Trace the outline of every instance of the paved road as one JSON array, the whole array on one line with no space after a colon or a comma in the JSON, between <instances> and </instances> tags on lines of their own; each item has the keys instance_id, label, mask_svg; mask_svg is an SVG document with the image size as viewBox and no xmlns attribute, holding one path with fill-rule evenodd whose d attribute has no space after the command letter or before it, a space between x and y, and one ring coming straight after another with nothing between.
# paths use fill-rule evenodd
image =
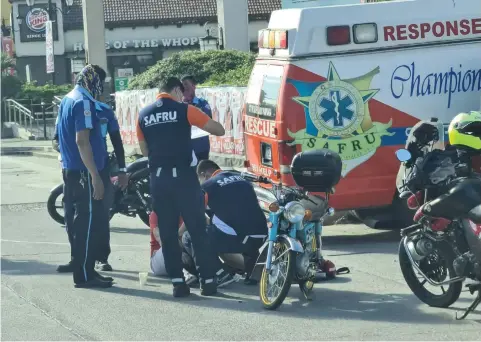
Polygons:
<instances>
[{"instance_id":1,"label":"paved road","mask_svg":"<svg viewBox=\"0 0 481 342\"><path fill-rule=\"evenodd\" d=\"M5 157L1 158L2 207L1 264L2 271L1 288L2 340L479 340L481 328L481 311L474 314L464 322L454 321L455 308L466 307L472 298L466 294L450 309L444 310L426 307L412 295L402 279L397 262L397 233L370 230L360 225L327 226L324 242L328 254L339 266L348 265L353 273L316 285L314 301L309 303L303 300L297 287L293 287L284 305L276 312L267 312L260 307L256 289L237 284L223 290L223 295L216 298L202 298L195 289L194 295L187 299L177 300L171 297L171 285L164 279L150 277L147 286L138 286L138 271L148 271L149 243L149 232L138 219L118 217L112 220L112 264L115 269L112 275L116 280L115 288L105 290L73 289L71 275L55 274L55 265L68 261L69 251L64 230L49 218L44 203L50 188L61 180L56 160L29 157Z\"/></svg>"}]
</instances>

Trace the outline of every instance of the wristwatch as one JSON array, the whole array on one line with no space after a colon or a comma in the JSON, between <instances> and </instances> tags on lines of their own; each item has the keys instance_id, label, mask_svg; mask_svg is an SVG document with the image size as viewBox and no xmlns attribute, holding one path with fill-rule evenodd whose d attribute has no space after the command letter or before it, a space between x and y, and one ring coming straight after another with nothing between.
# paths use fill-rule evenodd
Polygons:
<instances>
[{"instance_id":1,"label":"wristwatch","mask_svg":"<svg viewBox=\"0 0 481 342\"><path fill-rule=\"evenodd\" d=\"M122 173L126 173L127 171L127 169L125 168L119 168L119 172Z\"/></svg>"}]
</instances>

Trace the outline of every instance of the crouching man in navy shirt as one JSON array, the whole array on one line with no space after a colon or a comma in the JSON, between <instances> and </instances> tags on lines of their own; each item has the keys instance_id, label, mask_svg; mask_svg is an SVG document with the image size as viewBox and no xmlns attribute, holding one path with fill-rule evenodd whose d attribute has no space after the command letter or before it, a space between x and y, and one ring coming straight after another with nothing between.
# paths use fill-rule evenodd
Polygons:
<instances>
[{"instance_id":1,"label":"crouching man in navy shirt","mask_svg":"<svg viewBox=\"0 0 481 342\"><path fill-rule=\"evenodd\" d=\"M260 206L253 186L237 173L221 170L217 164L210 160L202 160L197 167L197 173L205 195L205 204L208 209L211 223L208 227L209 242L218 255L223 254L242 254L244 258L244 270L246 274L245 282L248 284L253 283L250 276L258 256L258 251L267 236L267 220ZM190 237L188 232L183 233L181 228L182 240L184 248L191 257L195 255L190 243ZM236 280L231 273L222 281L223 285ZM196 282L196 276L192 275L187 282L192 284ZM217 259L216 270L222 270L222 263Z\"/></svg>"},{"instance_id":2,"label":"crouching man in navy shirt","mask_svg":"<svg viewBox=\"0 0 481 342\"><path fill-rule=\"evenodd\" d=\"M181 216L184 221L187 229L190 233L194 247L197 251L196 260L201 279L201 295L214 295L217 291L217 285L215 279L215 271L213 267L216 257L207 244L205 216L204 198L196 172L197 159L194 154L191 137L192 125L196 126L213 135L221 136L225 134L224 128L219 123L212 120L204 113L195 107L181 102L184 89L182 82L176 78L170 78L160 87L161 91L154 103L145 107L140 111L137 126L137 135L142 153L149 158L151 194L153 201L153 209L159 220L159 232L166 270L173 283L173 297L184 297L190 295L190 288L185 282L183 271L181 247L178 240L178 223Z\"/></svg>"},{"instance_id":3,"label":"crouching man in navy shirt","mask_svg":"<svg viewBox=\"0 0 481 342\"><path fill-rule=\"evenodd\" d=\"M98 66L89 64L79 73L76 87L62 99L59 110L57 128L63 171L65 195L74 206L75 210L75 215L72 222L74 239L73 258L73 278L75 287L111 287L113 279L109 277L103 277L95 271L95 261L98 252L99 234L108 228L108 216L104 206L104 183L109 181L108 168L106 167L107 153L102 132L100 120L96 112L100 109L96 99L103 91L103 85L106 75L105 71Z\"/></svg>"}]
</instances>

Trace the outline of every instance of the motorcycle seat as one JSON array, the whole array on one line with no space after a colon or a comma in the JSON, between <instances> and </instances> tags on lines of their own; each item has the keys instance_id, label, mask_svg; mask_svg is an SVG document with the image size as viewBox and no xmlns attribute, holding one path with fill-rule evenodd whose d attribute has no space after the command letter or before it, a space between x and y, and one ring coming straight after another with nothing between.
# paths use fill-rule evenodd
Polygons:
<instances>
[{"instance_id":1,"label":"motorcycle seat","mask_svg":"<svg viewBox=\"0 0 481 342\"><path fill-rule=\"evenodd\" d=\"M148 157L142 157L129 164L127 167L127 172L129 173L133 173L140 170L148 167Z\"/></svg>"}]
</instances>

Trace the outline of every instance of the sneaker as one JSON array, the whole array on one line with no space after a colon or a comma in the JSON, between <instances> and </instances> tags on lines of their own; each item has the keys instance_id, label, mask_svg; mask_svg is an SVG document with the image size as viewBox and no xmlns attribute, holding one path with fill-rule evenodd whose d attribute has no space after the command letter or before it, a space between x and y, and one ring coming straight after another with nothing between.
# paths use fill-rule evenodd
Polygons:
<instances>
[{"instance_id":1,"label":"sneaker","mask_svg":"<svg viewBox=\"0 0 481 342\"><path fill-rule=\"evenodd\" d=\"M72 261L68 263L63 265L59 265L56 270L59 273L69 273L73 272L74 268Z\"/></svg>"},{"instance_id":2,"label":"sneaker","mask_svg":"<svg viewBox=\"0 0 481 342\"><path fill-rule=\"evenodd\" d=\"M239 274L234 273L229 273L225 271L221 272L223 273L217 275L217 287L220 288L225 286L231 283L239 281L241 277Z\"/></svg>"},{"instance_id":3,"label":"sneaker","mask_svg":"<svg viewBox=\"0 0 481 342\"><path fill-rule=\"evenodd\" d=\"M189 273L189 274L185 276L186 280L186 284L190 287L198 287L200 285L198 277Z\"/></svg>"},{"instance_id":4,"label":"sneaker","mask_svg":"<svg viewBox=\"0 0 481 342\"><path fill-rule=\"evenodd\" d=\"M101 262L99 261L97 265L97 269L101 271L113 271L112 266L107 262Z\"/></svg>"},{"instance_id":5,"label":"sneaker","mask_svg":"<svg viewBox=\"0 0 481 342\"><path fill-rule=\"evenodd\" d=\"M173 296L176 297L186 297L190 295L190 289L188 285L184 282L180 283L178 283L173 286Z\"/></svg>"},{"instance_id":6,"label":"sneaker","mask_svg":"<svg viewBox=\"0 0 481 342\"><path fill-rule=\"evenodd\" d=\"M94 270L95 277L96 277L103 281L113 282L114 279L111 277L107 277L103 276L97 272L95 271Z\"/></svg>"},{"instance_id":7,"label":"sneaker","mask_svg":"<svg viewBox=\"0 0 481 342\"><path fill-rule=\"evenodd\" d=\"M217 283L214 281L211 282L206 284L201 284L201 295L206 296L211 296L216 294L217 292Z\"/></svg>"},{"instance_id":8,"label":"sneaker","mask_svg":"<svg viewBox=\"0 0 481 342\"><path fill-rule=\"evenodd\" d=\"M78 283L74 284L74 287L77 288L107 288L112 287L113 283L109 281L104 281L96 277L86 282Z\"/></svg>"}]
</instances>

